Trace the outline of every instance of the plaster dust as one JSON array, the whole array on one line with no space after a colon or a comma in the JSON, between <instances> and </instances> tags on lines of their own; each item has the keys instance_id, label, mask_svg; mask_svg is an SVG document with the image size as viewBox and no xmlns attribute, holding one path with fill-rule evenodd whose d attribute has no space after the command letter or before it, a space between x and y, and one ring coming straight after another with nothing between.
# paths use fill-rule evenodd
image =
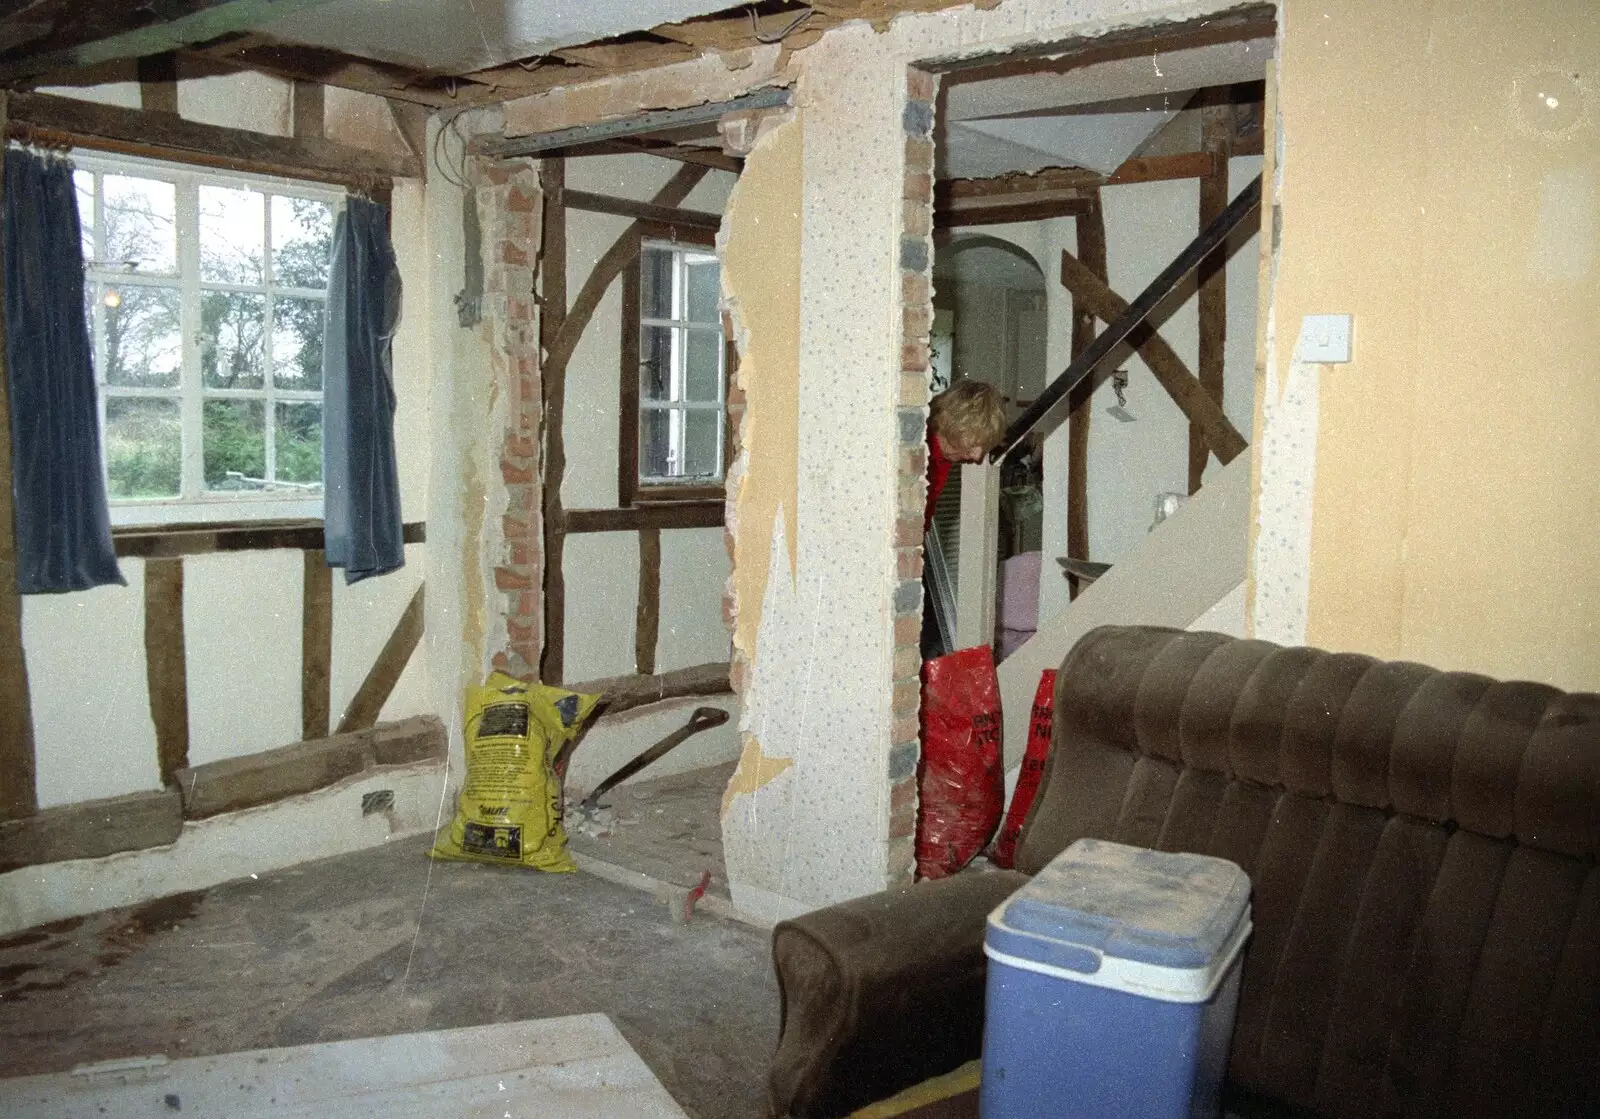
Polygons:
<instances>
[{"instance_id":1,"label":"plaster dust","mask_svg":"<svg viewBox=\"0 0 1600 1119\"><path fill-rule=\"evenodd\" d=\"M1282 245L1277 297L1278 328L1288 339L1308 312L1353 312L1356 328L1354 360L1321 374L1306 639L1314 644L1583 690L1600 688L1600 502L1592 451L1600 431L1600 318L1595 317L1594 193L1600 174L1599 21L1574 19L1570 2L1535 0L1512 8L1487 0L1427 6L1404 22L1375 0L1283 4L1280 103L1284 139ZM1568 212L1555 232L1545 214L1553 193ZM1274 360L1281 378L1292 359L1281 345ZM1552 255L1553 235L1574 243Z\"/></svg>"}]
</instances>

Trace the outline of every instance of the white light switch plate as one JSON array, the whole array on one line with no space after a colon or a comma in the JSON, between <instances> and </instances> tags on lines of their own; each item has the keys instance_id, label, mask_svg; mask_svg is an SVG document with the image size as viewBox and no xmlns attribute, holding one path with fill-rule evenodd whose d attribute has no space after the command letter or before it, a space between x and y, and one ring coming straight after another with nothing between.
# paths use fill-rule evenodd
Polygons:
<instances>
[{"instance_id":1,"label":"white light switch plate","mask_svg":"<svg viewBox=\"0 0 1600 1119\"><path fill-rule=\"evenodd\" d=\"M1295 360L1311 363L1346 363L1351 361L1352 349L1353 322L1351 314L1311 314L1303 317L1301 330L1295 352Z\"/></svg>"}]
</instances>

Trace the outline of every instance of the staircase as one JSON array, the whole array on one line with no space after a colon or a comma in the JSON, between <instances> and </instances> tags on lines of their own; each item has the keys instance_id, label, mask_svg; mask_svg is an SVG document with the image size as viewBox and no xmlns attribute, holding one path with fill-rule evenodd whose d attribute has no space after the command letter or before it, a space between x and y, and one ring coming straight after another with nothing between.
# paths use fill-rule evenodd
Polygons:
<instances>
[{"instance_id":1,"label":"staircase","mask_svg":"<svg viewBox=\"0 0 1600 1119\"><path fill-rule=\"evenodd\" d=\"M1187 628L1229 597L1241 592L1245 578L1251 497L1251 452L1247 451L1207 478L1203 487L1132 550L1084 590L1070 605L1042 623L1033 637L998 666L1005 733L1005 767L1019 765L1026 742L1030 709L1042 670L1058 667L1074 643L1090 629L1107 624L1140 624ZM1048 555L1044 577L1059 577Z\"/></svg>"}]
</instances>

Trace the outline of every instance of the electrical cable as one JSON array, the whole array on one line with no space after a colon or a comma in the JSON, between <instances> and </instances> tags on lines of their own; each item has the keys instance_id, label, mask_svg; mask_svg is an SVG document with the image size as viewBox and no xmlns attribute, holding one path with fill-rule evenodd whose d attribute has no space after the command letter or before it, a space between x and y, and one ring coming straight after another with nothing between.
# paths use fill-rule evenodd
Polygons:
<instances>
[{"instance_id":1,"label":"electrical cable","mask_svg":"<svg viewBox=\"0 0 1600 1119\"><path fill-rule=\"evenodd\" d=\"M752 33L757 40L764 44L779 44L815 13L808 8L795 17L784 29L774 35L767 35L761 31L755 5L749 5L747 9L752 27Z\"/></svg>"}]
</instances>

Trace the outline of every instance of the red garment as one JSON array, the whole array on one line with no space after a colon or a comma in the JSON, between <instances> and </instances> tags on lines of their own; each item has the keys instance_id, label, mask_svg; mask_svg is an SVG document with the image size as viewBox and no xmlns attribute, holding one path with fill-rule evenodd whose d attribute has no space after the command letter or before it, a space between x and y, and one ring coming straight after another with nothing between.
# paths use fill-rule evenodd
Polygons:
<instances>
[{"instance_id":1,"label":"red garment","mask_svg":"<svg viewBox=\"0 0 1600 1119\"><path fill-rule=\"evenodd\" d=\"M928 485L925 509L925 534L929 529L934 511L952 468L952 462L943 452L940 440L935 436L930 425L927 434L928 460Z\"/></svg>"}]
</instances>

